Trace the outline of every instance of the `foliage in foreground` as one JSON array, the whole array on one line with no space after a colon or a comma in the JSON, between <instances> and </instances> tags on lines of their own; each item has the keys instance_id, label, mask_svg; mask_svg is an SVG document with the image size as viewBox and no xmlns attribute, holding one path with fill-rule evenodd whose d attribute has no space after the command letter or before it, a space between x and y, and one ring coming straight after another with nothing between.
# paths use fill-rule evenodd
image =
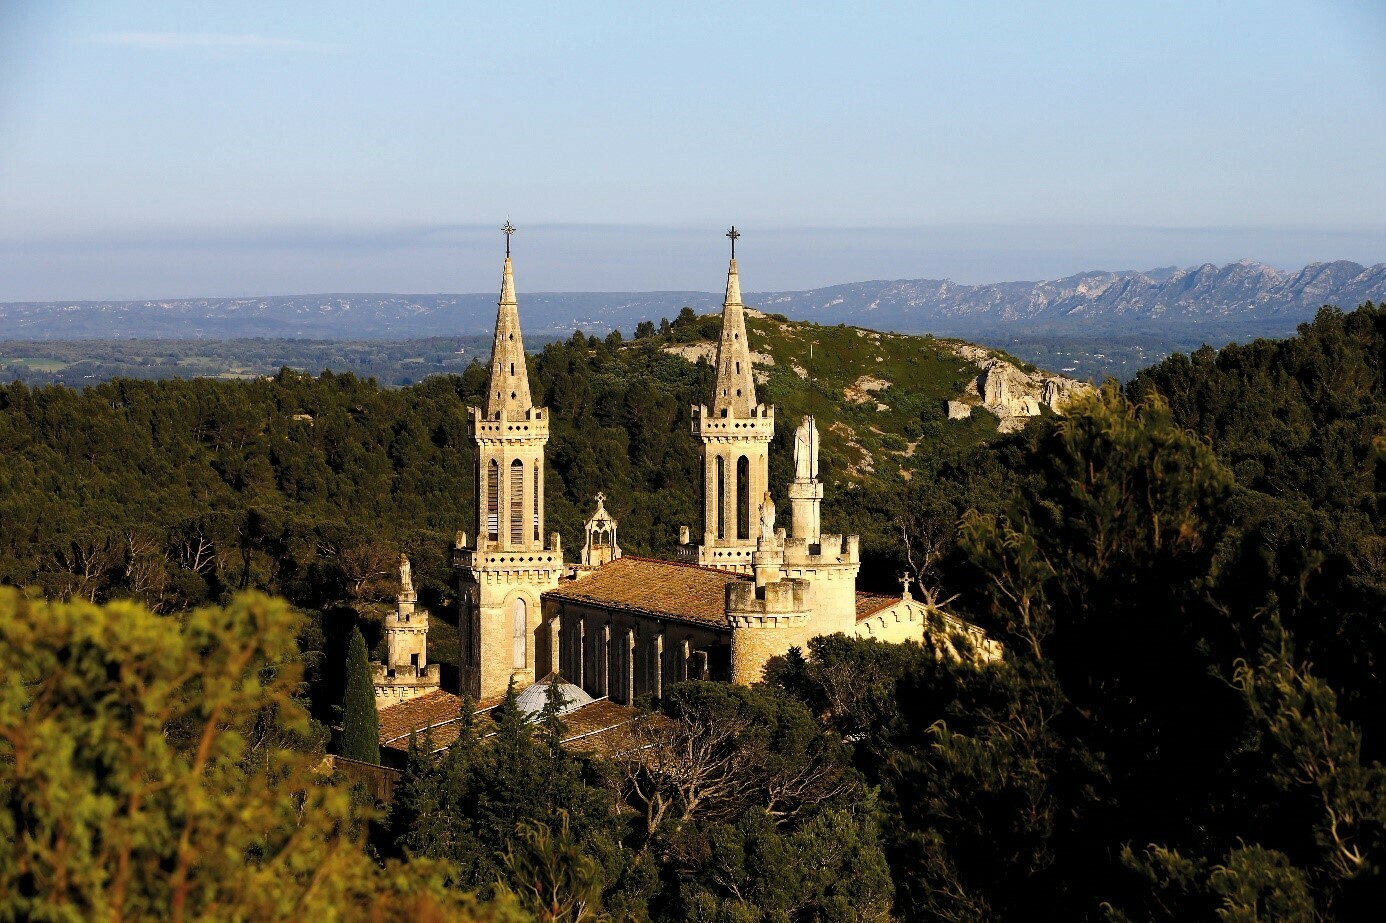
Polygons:
<instances>
[{"instance_id":1,"label":"foliage in foreground","mask_svg":"<svg viewBox=\"0 0 1386 923\"><path fill-rule=\"evenodd\" d=\"M816 638L807 657L791 657L771 678L815 708L829 725L856 739L856 765L881 789L899 910L908 920L1030 919L1039 905L1058 918L1100 920L1371 920L1386 900L1386 770L1379 761L1381 717L1342 703L1376 699L1375 675L1347 668L1386 654L1385 598L1363 577L1349 583L1332 567L1332 543L1295 569L1268 556L1265 509L1284 508L1278 496L1253 494L1240 485L1209 444L1185 430L1166 401L1149 392L1135 402L1111 386L1056 421L1026 434L1026 476L998 511L964 518L959 544L972 566L953 575L979 590L961 601L1007 645L1006 662L977 671L926 650ZM1337 687L1305 655L1297 626L1308 606L1322 619L1302 632L1340 677ZM1379 468L1338 502L1368 504L1381 483ZM1370 426L1353 452L1372 452Z\"/></svg>"},{"instance_id":2,"label":"foliage in foreground","mask_svg":"<svg viewBox=\"0 0 1386 923\"><path fill-rule=\"evenodd\" d=\"M390 820L397 844L409 854L448 859L460 887L513 893L539 920L595 919L681 921L720 920L762 923L794 919L841 923L890 920L893 883L881 848L876 803L846 764L846 752L803 705L778 690L693 682L671 687L661 710L641 716L631 733L640 761L619 758L606 764L571 755L558 746L563 728L556 700L531 725L515 707L513 690L492 720L464 713L463 734L437 758L427 737L417 740Z\"/></svg>"},{"instance_id":3,"label":"foliage in foreground","mask_svg":"<svg viewBox=\"0 0 1386 923\"><path fill-rule=\"evenodd\" d=\"M387 919L407 909L413 919L521 920L503 905L486 907L441 886L445 870L431 862L375 864L362 847L370 813L355 801L350 790L328 778L317 732L298 699L302 677L295 640L299 622L285 604L256 594L241 595L225 607L202 607L179 617L159 616L134 603L39 602L0 587L0 918L12 920L261 920L291 917L326 921Z\"/></svg>"}]
</instances>

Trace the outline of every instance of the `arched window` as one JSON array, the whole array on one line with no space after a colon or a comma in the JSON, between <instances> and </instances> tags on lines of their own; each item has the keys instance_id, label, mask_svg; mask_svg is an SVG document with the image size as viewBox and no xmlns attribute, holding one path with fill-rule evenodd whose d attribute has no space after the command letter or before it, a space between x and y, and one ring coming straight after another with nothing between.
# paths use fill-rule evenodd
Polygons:
<instances>
[{"instance_id":1,"label":"arched window","mask_svg":"<svg viewBox=\"0 0 1386 923\"><path fill-rule=\"evenodd\" d=\"M513 621L512 634L513 648L512 667L517 668L524 668L527 664L528 619L527 612L527 601L522 597L517 597L513 603Z\"/></svg>"},{"instance_id":2,"label":"arched window","mask_svg":"<svg viewBox=\"0 0 1386 923\"><path fill-rule=\"evenodd\" d=\"M537 460L534 464L533 483L533 541L537 543L540 539L540 532L541 526L539 513L540 499L542 495L541 478L541 464Z\"/></svg>"},{"instance_id":3,"label":"arched window","mask_svg":"<svg viewBox=\"0 0 1386 923\"><path fill-rule=\"evenodd\" d=\"M750 539L750 495L749 462L747 456L742 456L737 460L736 481L737 517L737 539Z\"/></svg>"},{"instance_id":4,"label":"arched window","mask_svg":"<svg viewBox=\"0 0 1386 923\"><path fill-rule=\"evenodd\" d=\"M498 524L500 489L500 472L498 462L493 458L489 463L486 489L487 517L487 532L489 540L496 542L499 538Z\"/></svg>"},{"instance_id":5,"label":"arched window","mask_svg":"<svg viewBox=\"0 0 1386 923\"><path fill-rule=\"evenodd\" d=\"M510 528L510 541L512 545L523 545L524 527L523 485L524 476L522 460L515 459L511 464L509 491L510 514L509 518Z\"/></svg>"},{"instance_id":6,"label":"arched window","mask_svg":"<svg viewBox=\"0 0 1386 923\"><path fill-rule=\"evenodd\" d=\"M717 456L716 463L716 534L718 539L725 539L726 492L725 461L724 457Z\"/></svg>"}]
</instances>

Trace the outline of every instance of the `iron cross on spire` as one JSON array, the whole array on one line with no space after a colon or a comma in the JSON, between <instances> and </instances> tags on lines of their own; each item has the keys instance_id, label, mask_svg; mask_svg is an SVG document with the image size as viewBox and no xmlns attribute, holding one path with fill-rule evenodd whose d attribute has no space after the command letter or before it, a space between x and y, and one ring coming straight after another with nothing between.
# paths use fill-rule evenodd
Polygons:
<instances>
[{"instance_id":1,"label":"iron cross on spire","mask_svg":"<svg viewBox=\"0 0 1386 923\"><path fill-rule=\"evenodd\" d=\"M731 240L731 258L735 260L735 251L736 241L741 235L733 225L725 235L727 237Z\"/></svg>"},{"instance_id":2,"label":"iron cross on spire","mask_svg":"<svg viewBox=\"0 0 1386 923\"><path fill-rule=\"evenodd\" d=\"M516 228L512 226L508 218L506 223L501 230L502 230L506 237L506 257L509 258L511 254L510 251L510 240L511 236L516 230Z\"/></svg>"}]
</instances>

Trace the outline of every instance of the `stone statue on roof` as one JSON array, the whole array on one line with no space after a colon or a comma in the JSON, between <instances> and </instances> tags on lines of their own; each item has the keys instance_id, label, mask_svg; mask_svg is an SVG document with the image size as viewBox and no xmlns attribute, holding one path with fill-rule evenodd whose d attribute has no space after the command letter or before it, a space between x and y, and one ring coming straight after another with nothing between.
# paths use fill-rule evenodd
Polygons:
<instances>
[{"instance_id":1,"label":"stone statue on roof","mask_svg":"<svg viewBox=\"0 0 1386 923\"><path fill-rule=\"evenodd\" d=\"M401 554L399 560L400 586L401 586L400 595L403 597L412 597L414 594L414 588L412 582L412 573L410 561L406 555Z\"/></svg>"},{"instance_id":2,"label":"stone statue on roof","mask_svg":"<svg viewBox=\"0 0 1386 923\"><path fill-rule=\"evenodd\" d=\"M794 439L794 452L795 480L800 481L808 481L816 479L818 475L818 439L814 416L805 416L800 426L796 429Z\"/></svg>"},{"instance_id":3,"label":"stone statue on roof","mask_svg":"<svg viewBox=\"0 0 1386 923\"><path fill-rule=\"evenodd\" d=\"M776 512L774 502L770 491L765 491L759 512L760 518L761 538L769 541L775 539L775 528Z\"/></svg>"}]
</instances>

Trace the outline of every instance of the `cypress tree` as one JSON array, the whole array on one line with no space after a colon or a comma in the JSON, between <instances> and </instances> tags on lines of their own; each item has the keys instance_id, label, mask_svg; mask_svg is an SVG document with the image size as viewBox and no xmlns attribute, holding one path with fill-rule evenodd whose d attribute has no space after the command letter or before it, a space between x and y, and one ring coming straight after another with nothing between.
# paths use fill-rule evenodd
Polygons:
<instances>
[{"instance_id":1,"label":"cypress tree","mask_svg":"<svg viewBox=\"0 0 1386 923\"><path fill-rule=\"evenodd\" d=\"M343 734L340 752L342 756L378 765L380 761L379 730L373 680L365 642L359 628L354 628L349 644L347 659L347 678L343 704Z\"/></svg>"}]
</instances>

